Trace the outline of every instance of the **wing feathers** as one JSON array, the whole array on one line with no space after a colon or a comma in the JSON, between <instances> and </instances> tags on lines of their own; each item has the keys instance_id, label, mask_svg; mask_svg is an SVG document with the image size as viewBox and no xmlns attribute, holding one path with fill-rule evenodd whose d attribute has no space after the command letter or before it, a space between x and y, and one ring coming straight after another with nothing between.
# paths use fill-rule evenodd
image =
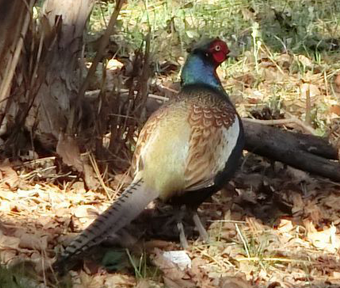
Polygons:
<instances>
[{"instance_id":1,"label":"wing feathers","mask_svg":"<svg viewBox=\"0 0 340 288\"><path fill-rule=\"evenodd\" d=\"M190 138L189 152L185 172L186 186L185 191L189 191L196 190L213 185L215 176L224 169L230 155L236 144L240 130L240 124L234 108L228 103L222 100L215 102L211 101L210 106L205 102L200 106L197 104L192 105L189 121L192 128L192 132Z\"/></svg>"}]
</instances>

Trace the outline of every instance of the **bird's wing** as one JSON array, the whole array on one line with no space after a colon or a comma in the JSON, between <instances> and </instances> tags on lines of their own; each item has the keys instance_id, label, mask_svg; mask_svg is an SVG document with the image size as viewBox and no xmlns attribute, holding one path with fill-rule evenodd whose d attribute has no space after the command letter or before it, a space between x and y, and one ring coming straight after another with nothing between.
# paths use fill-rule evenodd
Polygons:
<instances>
[{"instance_id":1,"label":"bird's wing","mask_svg":"<svg viewBox=\"0 0 340 288\"><path fill-rule=\"evenodd\" d=\"M189 120L192 132L190 137L189 150L186 166L185 175L186 186L184 191L193 191L213 185L215 176L225 168L226 163L237 143L240 130L240 125L239 120L233 107L227 102L221 101L207 103L203 102L193 103L191 109Z\"/></svg>"}]
</instances>

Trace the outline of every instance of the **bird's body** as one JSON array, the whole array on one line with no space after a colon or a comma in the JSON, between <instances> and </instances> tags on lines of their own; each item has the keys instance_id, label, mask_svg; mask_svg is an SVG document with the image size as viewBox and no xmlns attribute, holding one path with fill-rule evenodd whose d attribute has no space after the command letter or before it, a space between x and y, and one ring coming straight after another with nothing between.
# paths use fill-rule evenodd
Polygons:
<instances>
[{"instance_id":1,"label":"bird's body","mask_svg":"<svg viewBox=\"0 0 340 288\"><path fill-rule=\"evenodd\" d=\"M160 108L148 119L139 136L137 143L133 161L133 165L135 172L133 181L120 198L101 215L67 247L57 262L59 266L69 258L80 253L90 247L99 243L111 234L116 232L138 216L149 203L158 197L163 201L178 204L184 204L195 209L208 197L220 189L229 179L235 170L243 148L243 131L241 121L236 111L223 88L216 74L216 67L224 61L229 50L223 41L216 39L198 48L191 53L182 72L182 89L178 96Z\"/></svg>"},{"instance_id":2,"label":"bird's body","mask_svg":"<svg viewBox=\"0 0 340 288\"><path fill-rule=\"evenodd\" d=\"M212 186L218 173L222 173L233 149L236 145L241 128L240 121L233 106L211 87L202 85L186 85L176 99L161 108L148 120L140 134L134 159L136 168L136 178L142 178L153 189L160 192L158 198L165 201L173 197L178 197L189 191L193 191Z\"/></svg>"}]
</instances>

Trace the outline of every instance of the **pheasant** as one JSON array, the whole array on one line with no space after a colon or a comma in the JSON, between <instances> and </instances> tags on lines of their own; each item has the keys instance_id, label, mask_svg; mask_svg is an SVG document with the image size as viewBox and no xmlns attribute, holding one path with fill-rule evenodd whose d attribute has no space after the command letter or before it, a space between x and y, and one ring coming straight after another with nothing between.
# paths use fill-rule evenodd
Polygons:
<instances>
[{"instance_id":1,"label":"pheasant","mask_svg":"<svg viewBox=\"0 0 340 288\"><path fill-rule=\"evenodd\" d=\"M202 237L206 238L206 232L196 213L197 208L204 200L217 191L228 181L237 168L237 163L241 156L244 143L244 136L241 120L217 76L216 69L220 64L226 60L229 50L225 42L217 38L200 43L193 48L182 70L181 77L182 88L177 97L164 105L152 114L141 131L137 143L133 161L135 169L133 181L117 200L105 211L64 250L55 264L55 268L62 267L71 258L98 244L127 225L139 215L149 203L156 199L176 205L187 205L193 212L193 219Z\"/></svg>"}]
</instances>

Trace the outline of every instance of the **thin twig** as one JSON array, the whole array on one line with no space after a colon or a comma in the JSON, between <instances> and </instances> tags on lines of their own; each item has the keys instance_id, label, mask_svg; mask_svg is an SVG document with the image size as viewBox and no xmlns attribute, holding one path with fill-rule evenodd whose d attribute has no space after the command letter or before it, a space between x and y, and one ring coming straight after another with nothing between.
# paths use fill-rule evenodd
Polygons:
<instances>
[{"instance_id":1,"label":"thin twig","mask_svg":"<svg viewBox=\"0 0 340 288\"><path fill-rule=\"evenodd\" d=\"M93 99L99 98L98 97L101 92L101 90L99 89L96 90L88 91L85 92L85 97ZM169 101L169 99L168 97L155 94L148 93L148 97L151 98L163 101L164 102ZM128 89L121 89L120 92L121 92L121 96L125 96L128 95L129 91ZM133 91L134 95L137 95L138 92L137 91Z\"/></svg>"},{"instance_id":2,"label":"thin twig","mask_svg":"<svg viewBox=\"0 0 340 288\"><path fill-rule=\"evenodd\" d=\"M222 220L207 220L207 222L216 223L234 223L243 224L247 224L247 222L246 221L230 220L226 220L220 219Z\"/></svg>"},{"instance_id":3,"label":"thin twig","mask_svg":"<svg viewBox=\"0 0 340 288\"><path fill-rule=\"evenodd\" d=\"M84 98L85 92L89 86L90 80L94 75L96 71L96 69L102 57L109 42L110 37L113 33L120 11L125 1L126 0L117 0L115 9L114 10L112 14L107 28L101 40L98 50L90 68L87 74L85 79L80 87L77 102L75 109L79 109L78 108L82 102L83 98ZM70 127L75 130L76 129L75 125L77 125L77 120L79 119L73 119L73 123L70 123Z\"/></svg>"},{"instance_id":4,"label":"thin twig","mask_svg":"<svg viewBox=\"0 0 340 288\"><path fill-rule=\"evenodd\" d=\"M159 87L165 90L167 90L173 93L177 93L176 94L180 92L177 90L175 90L171 88L167 87L163 85L158 85Z\"/></svg>"},{"instance_id":5,"label":"thin twig","mask_svg":"<svg viewBox=\"0 0 340 288\"><path fill-rule=\"evenodd\" d=\"M311 96L310 85L307 89L306 94L306 111L305 122L309 127L311 123L311 111L312 107L311 102Z\"/></svg>"},{"instance_id":6,"label":"thin twig","mask_svg":"<svg viewBox=\"0 0 340 288\"><path fill-rule=\"evenodd\" d=\"M272 54L268 48L265 44L261 44L266 48L264 50L261 46L260 49L265 53L266 53L269 58L276 67L281 74L284 75L286 74L282 71L282 70L280 66L278 65L274 59L273 55Z\"/></svg>"},{"instance_id":7,"label":"thin twig","mask_svg":"<svg viewBox=\"0 0 340 288\"><path fill-rule=\"evenodd\" d=\"M243 243L246 253L248 258L251 258L250 255L247 242L246 241L242 233L237 224L235 224L236 230L238 234L239 235L241 240Z\"/></svg>"},{"instance_id":8,"label":"thin twig","mask_svg":"<svg viewBox=\"0 0 340 288\"><path fill-rule=\"evenodd\" d=\"M94 171L99 181L107 196L110 201L112 201L112 197L109 191L110 189L106 186L104 181L101 175L99 168L95 159L95 158L92 153L89 153L89 158Z\"/></svg>"},{"instance_id":9,"label":"thin twig","mask_svg":"<svg viewBox=\"0 0 340 288\"><path fill-rule=\"evenodd\" d=\"M123 190L124 186L127 181L126 181L130 173L130 169L129 169L124 173L124 177L122 177L118 184L116 189L114 190L116 190L112 197L114 199L116 198L119 192Z\"/></svg>"},{"instance_id":10,"label":"thin twig","mask_svg":"<svg viewBox=\"0 0 340 288\"><path fill-rule=\"evenodd\" d=\"M90 68L84 81L80 89L79 93L79 97L81 100L86 91L90 82L89 80L92 78L96 71L97 66L99 63L102 57L109 42L110 37L113 33L115 25L121 9L124 3L124 0L118 0L115 9L112 14L107 28L101 40L98 50Z\"/></svg>"},{"instance_id":11,"label":"thin twig","mask_svg":"<svg viewBox=\"0 0 340 288\"><path fill-rule=\"evenodd\" d=\"M227 270L231 267L228 267L226 264L226 263L232 267L236 267L231 262L224 258L224 261L220 261L214 257L214 256L207 253L206 250L200 249L198 246L194 245L193 248L196 248L197 251L201 253L201 255L206 257L214 262L222 268L223 268Z\"/></svg>"},{"instance_id":12,"label":"thin twig","mask_svg":"<svg viewBox=\"0 0 340 288\"><path fill-rule=\"evenodd\" d=\"M268 257L248 257L246 258L236 258L236 260L240 262L243 261L267 261L280 262L297 263L311 264L311 262L306 260L291 259L275 257L274 258Z\"/></svg>"},{"instance_id":13,"label":"thin twig","mask_svg":"<svg viewBox=\"0 0 340 288\"><path fill-rule=\"evenodd\" d=\"M273 119L265 120L249 118L242 118L242 120L246 121L246 122L262 124L263 125L281 125L286 124L293 123L296 121L293 119Z\"/></svg>"}]
</instances>

